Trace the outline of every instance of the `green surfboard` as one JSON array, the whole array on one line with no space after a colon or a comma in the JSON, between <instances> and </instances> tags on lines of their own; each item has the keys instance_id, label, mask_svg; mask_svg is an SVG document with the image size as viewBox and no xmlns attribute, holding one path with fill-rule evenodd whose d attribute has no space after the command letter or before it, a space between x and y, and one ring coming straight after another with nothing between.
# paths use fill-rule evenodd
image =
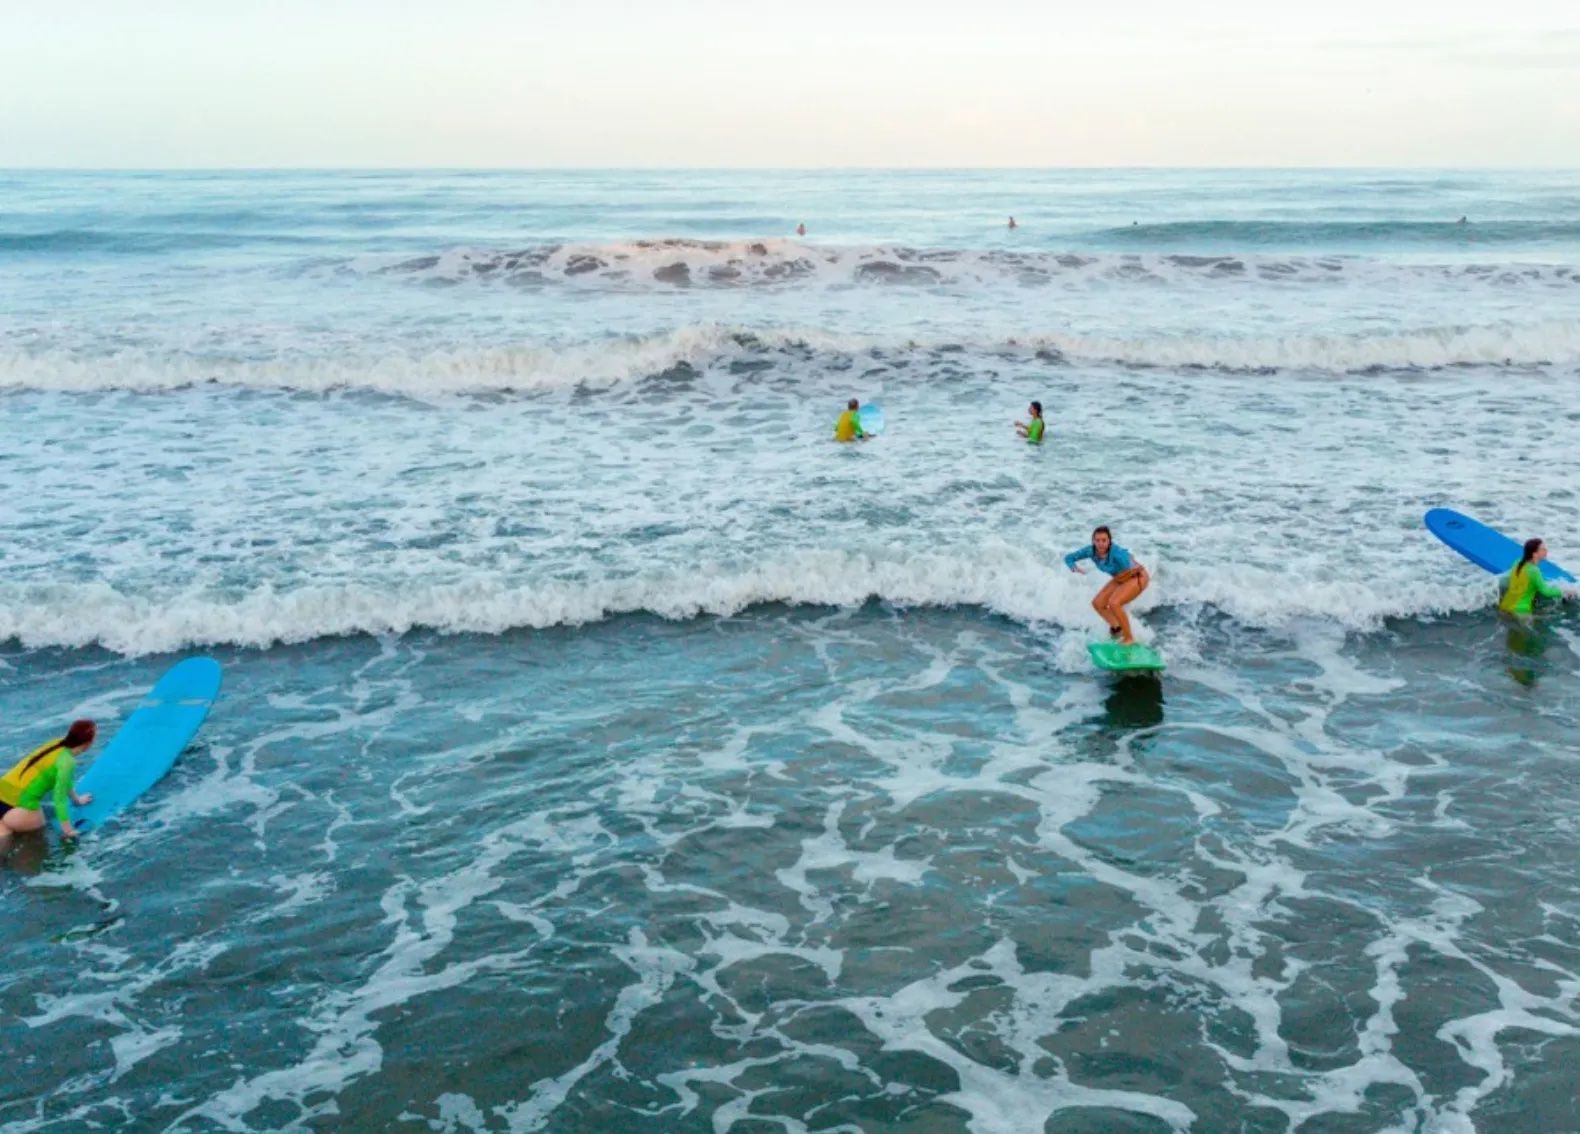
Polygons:
<instances>
[{"instance_id":1,"label":"green surfboard","mask_svg":"<svg viewBox=\"0 0 1580 1134\"><path fill-rule=\"evenodd\" d=\"M1124 645L1114 641L1089 643L1088 649L1094 663L1103 670L1116 672L1163 671L1166 665L1161 655L1152 647L1139 643Z\"/></svg>"}]
</instances>

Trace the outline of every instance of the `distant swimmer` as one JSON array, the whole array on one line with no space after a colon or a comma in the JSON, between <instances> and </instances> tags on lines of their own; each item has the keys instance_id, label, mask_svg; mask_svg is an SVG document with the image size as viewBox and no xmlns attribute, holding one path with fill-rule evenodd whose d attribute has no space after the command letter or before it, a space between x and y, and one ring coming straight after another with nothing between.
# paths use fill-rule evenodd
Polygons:
<instances>
[{"instance_id":1,"label":"distant swimmer","mask_svg":"<svg viewBox=\"0 0 1580 1134\"><path fill-rule=\"evenodd\" d=\"M1038 445L1042 443L1045 427L1042 405L1040 401L1031 401L1029 408L1029 422L1016 421L1015 426L1018 436L1025 438L1031 445Z\"/></svg>"},{"instance_id":2,"label":"distant swimmer","mask_svg":"<svg viewBox=\"0 0 1580 1134\"><path fill-rule=\"evenodd\" d=\"M796 235L804 237L807 231L804 222L798 224L796 230Z\"/></svg>"},{"instance_id":3,"label":"distant swimmer","mask_svg":"<svg viewBox=\"0 0 1580 1134\"><path fill-rule=\"evenodd\" d=\"M92 795L78 795L74 789L76 761L94 742L97 728L91 719L74 721L65 735L33 750L0 779L0 846L13 835L41 830L45 825L43 802L46 796L52 796L55 818L65 838L76 838L77 832L72 822L70 805L84 806L92 801Z\"/></svg>"},{"instance_id":4,"label":"distant swimmer","mask_svg":"<svg viewBox=\"0 0 1580 1134\"><path fill-rule=\"evenodd\" d=\"M1498 608L1504 613L1521 616L1531 615L1536 598L1556 599L1573 597L1573 593L1546 581L1538 565L1547 558L1548 552L1543 540L1534 538L1525 541L1521 559L1504 578L1505 589Z\"/></svg>"},{"instance_id":5,"label":"distant swimmer","mask_svg":"<svg viewBox=\"0 0 1580 1134\"><path fill-rule=\"evenodd\" d=\"M1111 577L1093 600L1092 606L1108 625L1111 637L1117 637L1125 645L1135 644L1128 616L1124 608L1144 591L1151 581L1148 571L1134 560L1127 550L1113 543L1110 528L1100 525L1092 531L1092 543L1065 556L1064 561L1071 571L1084 574L1084 569L1078 566L1080 561L1090 559L1098 570Z\"/></svg>"},{"instance_id":6,"label":"distant swimmer","mask_svg":"<svg viewBox=\"0 0 1580 1134\"><path fill-rule=\"evenodd\" d=\"M849 442L867 439L867 435L861 424L859 414L860 406L858 398L851 398L848 403L846 411L839 417L834 434L834 440L838 442Z\"/></svg>"},{"instance_id":7,"label":"distant swimmer","mask_svg":"<svg viewBox=\"0 0 1580 1134\"><path fill-rule=\"evenodd\" d=\"M1468 225L1468 216L1462 215L1456 223L1460 225Z\"/></svg>"},{"instance_id":8,"label":"distant swimmer","mask_svg":"<svg viewBox=\"0 0 1580 1134\"><path fill-rule=\"evenodd\" d=\"M1007 227L1010 230L1014 230L1019 227L1014 217L1009 215Z\"/></svg>"}]
</instances>

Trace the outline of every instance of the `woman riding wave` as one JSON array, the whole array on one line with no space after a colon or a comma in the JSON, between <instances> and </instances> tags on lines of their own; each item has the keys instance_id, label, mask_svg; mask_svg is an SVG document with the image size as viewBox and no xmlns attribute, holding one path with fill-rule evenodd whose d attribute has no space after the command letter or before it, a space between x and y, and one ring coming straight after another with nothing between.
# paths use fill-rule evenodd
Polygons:
<instances>
[{"instance_id":1,"label":"woman riding wave","mask_svg":"<svg viewBox=\"0 0 1580 1134\"><path fill-rule=\"evenodd\" d=\"M1105 525L1093 529L1092 543L1065 556L1064 561L1071 571L1084 574L1084 569L1077 565L1080 561L1090 559L1098 570L1111 577L1092 601L1092 606L1109 626L1111 636L1118 637L1124 645L1135 644L1130 622L1124 607L1145 591L1151 578L1145 567L1136 562L1127 550L1113 543L1110 529Z\"/></svg>"}]
</instances>

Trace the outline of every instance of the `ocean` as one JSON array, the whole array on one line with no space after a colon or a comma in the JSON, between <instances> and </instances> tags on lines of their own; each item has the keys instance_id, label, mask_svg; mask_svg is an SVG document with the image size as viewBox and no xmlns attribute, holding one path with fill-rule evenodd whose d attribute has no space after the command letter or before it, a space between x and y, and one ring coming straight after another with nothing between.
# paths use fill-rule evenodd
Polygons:
<instances>
[{"instance_id":1,"label":"ocean","mask_svg":"<svg viewBox=\"0 0 1580 1134\"><path fill-rule=\"evenodd\" d=\"M0 868L0 1129L1005 1133L1580 1131L1580 617L1559 610L1526 628L1499 621L1493 580L1433 540L1420 519L1450 505L1580 564L1580 175L1556 171L0 172L0 746L12 760L87 715L106 739L174 660L207 652L225 666L225 690L194 746L130 816L74 845L24 839ZM1096 581L1061 564L1103 523L1153 574L1132 613L1171 664L1162 678L1114 678L1091 668ZM887 432L858 447L828 440L847 397L883 405ZM1047 407L1047 443L1031 449L1011 429L1033 398Z\"/></svg>"}]
</instances>

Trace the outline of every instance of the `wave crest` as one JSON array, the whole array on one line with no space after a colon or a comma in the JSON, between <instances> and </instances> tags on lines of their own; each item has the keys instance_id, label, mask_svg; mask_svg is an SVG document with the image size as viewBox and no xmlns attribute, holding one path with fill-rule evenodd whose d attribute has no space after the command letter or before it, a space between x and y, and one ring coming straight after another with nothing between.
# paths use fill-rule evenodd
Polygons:
<instances>
[{"instance_id":1,"label":"wave crest","mask_svg":"<svg viewBox=\"0 0 1580 1134\"><path fill-rule=\"evenodd\" d=\"M515 250L459 248L413 257L361 257L337 263L334 270L359 275L395 276L437 286L485 282L531 289L555 286L634 291L699 287L730 288L808 284L846 287L859 285L1033 287L1061 283L1114 283L1160 284L1207 280L1251 280L1277 284L1332 283L1357 276L1445 280L1468 285L1580 287L1580 269L1565 264L1509 263L1401 264L1334 255L1114 253L933 249L897 245L827 246L782 239L716 241L674 238L591 244L547 244ZM1113 230L1126 241L1144 242L1143 233L1175 229L1188 234L1202 229L1198 224Z\"/></svg>"},{"instance_id":2,"label":"wave crest","mask_svg":"<svg viewBox=\"0 0 1580 1134\"><path fill-rule=\"evenodd\" d=\"M1341 374L1485 365L1534 367L1580 363L1580 318L1521 325L1434 327L1387 333L1243 337L1191 334L1132 337L1054 333L970 342L949 338L898 341L797 329L759 329L713 324L689 325L670 331L559 346L533 346L390 355L369 359L240 361L130 351L98 356L59 352L0 351L0 391L165 391L209 383L246 388L317 393L357 390L418 398L605 388L749 361L797 366L810 355L823 361L902 356L924 365L907 370L912 381L927 382L927 362L935 356L957 360L962 350L993 360L1112 364L1116 366L1262 372L1281 370Z\"/></svg>"},{"instance_id":3,"label":"wave crest","mask_svg":"<svg viewBox=\"0 0 1580 1134\"><path fill-rule=\"evenodd\" d=\"M346 582L280 590L267 585L232 594L199 589L160 596L127 594L103 582L0 587L0 641L16 641L26 648L96 646L132 656L220 645L261 648L338 636L402 634L417 630L484 634L596 623L614 617L643 613L674 620L733 615L768 604L851 608L875 599L902 608L968 606L1027 623L1049 625L1084 633L1097 628L1089 604L1094 587L1023 549L991 546L972 554L872 554L827 550L789 552L743 566L700 565L694 570L667 569L619 579L519 583L483 578L452 583L413 582L398 585ZM1375 587L1363 581L1303 581L1288 574L1242 566L1229 571L1157 563L1154 586L1135 603L1139 615L1161 608L1210 607L1249 625L1277 627L1299 619L1321 618L1350 629L1373 629L1385 618L1418 616L1484 608L1490 599L1486 585L1444 585L1418 579Z\"/></svg>"}]
</instances>

